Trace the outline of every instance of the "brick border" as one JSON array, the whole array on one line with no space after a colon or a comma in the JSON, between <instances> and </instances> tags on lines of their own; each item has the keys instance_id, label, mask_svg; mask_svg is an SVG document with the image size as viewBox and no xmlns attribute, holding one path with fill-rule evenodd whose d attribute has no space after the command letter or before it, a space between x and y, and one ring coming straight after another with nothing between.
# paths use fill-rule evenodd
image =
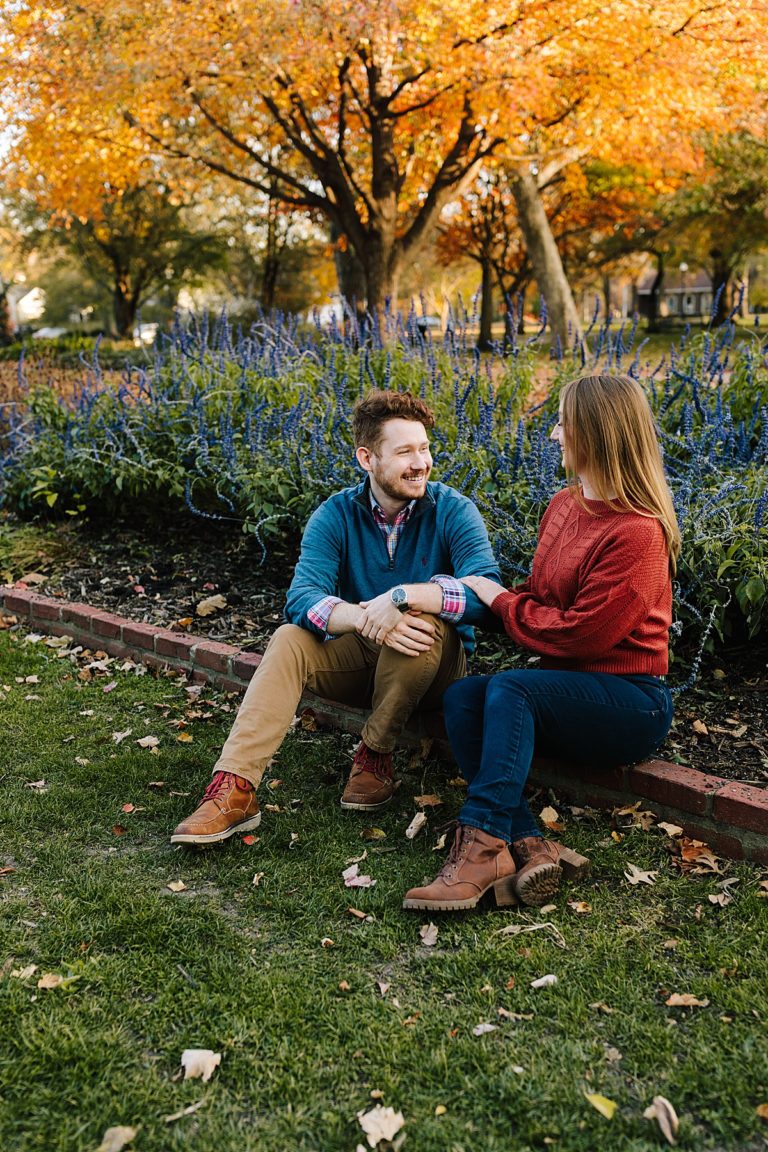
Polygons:
<instances>
[{"instance_id":1,"label":"brick border","mask_svg":"<svg viewBox=\"0 0 768 1152\"><path fill-rule=\"evenodd\" d=\"M612 809L639 801L650 804L658 817L682 826L686 834L707 841L719 855L768 865L768 790L738 783L666 761L655 760L609 770L576 766L563 761L536 759L531 780L593 807ZM154 667L177 669L189 674L194 683L211 683L226 691L243 693L262 656L200 637L130 620L89 606L46 597L18 588L0 585L0 611L17 617L31 628L47 634L66 635L87 648L98 649ZM365 719L366 712L306 693L302 703L314 710L319 723L359 733ZM412 746L426 737L433 738L440 753L450 757L440 714L426 714L404 732L403 742Z\"/></svg>"}]
</instances>

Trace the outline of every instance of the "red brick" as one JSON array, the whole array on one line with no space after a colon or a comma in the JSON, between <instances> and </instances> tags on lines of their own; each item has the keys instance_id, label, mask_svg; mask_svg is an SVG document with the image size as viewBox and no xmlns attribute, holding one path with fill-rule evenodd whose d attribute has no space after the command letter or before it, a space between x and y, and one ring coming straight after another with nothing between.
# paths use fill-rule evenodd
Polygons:
<instances>
[{"instance_id":1,"label":"red brick","mask_svg":"<svg viewBox=\"0 0 768 1152\"><path fill-rule=\"evenodd\" d=\"M122 630L122 640L127 645L133 645L142 650L154 651L155 636L157 629L151 625L138 623L124 623Z\"/></svg>"},{"instance_id":2,"label":"red brick","mask_svg":"<svg viewBox=\"0 0 768 1152\"><path fill-rule=\"evenodd\" d=\"M31 602L31 614L33 619L58 621L61 617L61 604L51 599L44 597L32 597Z\"/></svg>"},{"instance_id":3,"label":"red brick","mask_svg":"<svg viewBox=\"0 0 768 1152\"><path fill-rule=\"evenodd\" d=\"M768 837L768 790L760 789L753 786L733 782L725 784L718 792L714 800L714 816L719 821L737 827L760 833Z\"/></svg>"},{"instance_id":4,"label":"red brick","mask_svg":"<svg viewBox=\"0 0 768 1152\"><path fill-rule=\"evenodd\" d=\"M29 615L31 611L31 604L32 594L28 592L3 588L1 593L4 606L9 611L19 615Z\"/></svg>"},{"instance_id":5,"label":"red brick","mask_svg":"<svg viewBox=\"0 0 768 1152\"><path fill-rule=\"evenodd\" d=\"M201 669L197 670L193 670L190 675L190 679L193 684L207 684L215 682L215 677L212 673L207 673Z\"/></svg>"},{"instance_id":6,"label":"red brick","mask_svg":"<svg viewBox=\"0 0 768 1152\"><path fill-rule=\"evenodd\" d=\"M193 649L200 641L199 637L167 631L155 633L155 652L159 655L177 658L184 660L189 660Z\"/></svg>"},{"instance_id":7,"label":"red brick","mask_svg":"<svg viewBox=\"0 0 768 1152\"><path fill-rule=\"evenodd\" d=\"M229 672L229 659L236 654L236 649L229 645L208 641L201 641L196 646L193 659L196 666L210 669L219 672Z\"/></svg>"},{"instance_id":8,"label":"red brick","mask_svg":"<svg viewBox=\"0 0 768 1152\"><path fill-rule=\"evenodd\" d=\"M721 777L711 776L677 764L656 760L652 760L629 768L629 787L640 796L659 803L672 806L695 815L705 815L711 810L711 796L727 782Z\"/></svg>"},{"instance_id":9,"label":"red brick","mask_svg":"<svg viewBox=\"0 0 768 1152\"><path fill-rule=\"evenodd\" d=\"M86 630L90 630L92 617L98 612L92 607L85 604L75 603L71 603L62 606L61 617L62 621L71 623Z\"/></svg>"},{"instance_id":10,"label":"red brick","mask_svg":"<svg viewBox=\"0 0 768 1152\"><path fill-rule=\"evenodd\" d=\"M258 653L247 653L241 652L233 659L232 666L232 671L234 675L245 681L249 681L262 660L262 655Z\"/></svg>"},{"instance_id":11,"label":"red brick","mask_svg":"<svg viewBox=\"0 0 768 1152\"><path fill-rule=\"evenodd\" d=\"M96 635L111 639L121 639L122 627L125 621L120 617L113 614L98 612L91 617L91 624L92 630Z\"/></svg>"}]
</instances>

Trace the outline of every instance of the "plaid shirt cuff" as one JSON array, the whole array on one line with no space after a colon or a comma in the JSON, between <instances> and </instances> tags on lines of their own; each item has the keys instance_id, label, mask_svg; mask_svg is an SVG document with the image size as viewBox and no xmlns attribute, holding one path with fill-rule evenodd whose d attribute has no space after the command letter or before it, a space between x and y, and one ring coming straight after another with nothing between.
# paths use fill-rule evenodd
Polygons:
<instances>
[{"instance_id":1,"label":"plaid shirt cuff","mask_svg":"<svg viewBox=\"0 0 768 1152\"><path fill-rule=\"evenodd\" d=\"M328 623L333 610L336 605L343 602L340 597L327 596L307 610L307 617L310 623L319 629L324 633L327 633Z\"/></svg>"},{"instance_id":2,"label":"plaid shirt cuff","mask_svg":"<svg viewBox=\"0 0 768 1152\"><path fill-rule=\"evenodd\" d=\"M466 608L466 597L465 586L455 577L444 575L436 575L431 578L430 582L439 584L443 592L443 607L439 614L440 618L450 623L457 624L462 618Z\"/></svg>"}]
</instances>

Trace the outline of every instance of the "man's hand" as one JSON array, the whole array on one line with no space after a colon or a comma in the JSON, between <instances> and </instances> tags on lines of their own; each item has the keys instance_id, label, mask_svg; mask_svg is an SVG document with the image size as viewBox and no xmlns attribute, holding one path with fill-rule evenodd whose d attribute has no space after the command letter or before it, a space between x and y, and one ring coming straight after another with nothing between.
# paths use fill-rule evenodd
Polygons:
<instances>
[{"instance_id":1,"label":"man's hand","mask_svg":"<svg viewBox=\"0 0 768 1152\"><path fill-rule=\"evenodd\" d=\"M435 628L431 620L411 612L402 614L398 612L399 619L392 630L388 632L381 643L405 655L416 656L428 650L433 645Z\"/></svg>"},{"instance_id":2,"label":"man's hand","mask_svg":"<svg viewBox=\"0 0 768 1152\"><path fill-rule=\"evenodd\" d=\"M418 611L410 610L406 613L401 613L392 603L389 592L385 592L371 600L361 602L362 616L357 625L357 632L380 645L386 645L407 655L417 655L430 647L434 641L434 624L428 619L422 619Z\"/></svg>"},{"instance_id":3,"label":"man's hand","mask_svg":"<svg viewBox=\"0 0 768 1152\"><path fill-rule=\"evenodd\" d=\"M385 637L398 624L402 614L392 602L388 591L370 600L361 602L362 616L357 625L357 632L363 636L382 644Z\"/></svg>"},{"instance_id":4,"label":"man's hand","mask_svg":"<svg viewBox=\"0 0 768 1152\"><path fill-rule=\"evenodd\" d=\"M460 578L462 583L472 590L484 605L490 606L499 594L508 590L504 586L486 577L475 575L472 575Z\"/></svg>"}]
</instances>

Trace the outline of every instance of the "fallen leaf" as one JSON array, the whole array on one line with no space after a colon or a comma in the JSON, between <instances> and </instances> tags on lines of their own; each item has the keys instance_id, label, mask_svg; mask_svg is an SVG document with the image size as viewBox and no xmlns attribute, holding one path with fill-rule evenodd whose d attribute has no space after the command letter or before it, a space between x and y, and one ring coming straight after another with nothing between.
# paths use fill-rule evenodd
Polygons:
<instances>
[{"instance_id":1,"label":"fallen leaf","mask_svg":"<svg viewBox=\"0 0 768 1152\"><path fill-rule=\"evenodd\" d=\"M188 743L193 742L193 737L188 731L182 731L177 734L177 742Z\"/></svg>"},{"instance_id":2,"label":"fallen leaf","mask_svg":"<svg viewBox=\"0 0 768 1152\"><path fill-rule=\"evenodd\" d=\"M43 791L47 789L47 785L46 780L42 779L37 781L25 782L25 787L38 791Z\"/></svg>"},{"instance_id":3,"label":"fallen leaf","mask_svg":"<svg viewBox=\"0 0 768 1152\"><path fill-rule=\"evenodd\" d=\"M610 1063L617 1063L621 1061L623 1057L621 1052L614 1046L607 1045L605 1051L605 1059Z\"/></svg>"},{"instance_id":4,"label":"fallen leaf","mask_svg":"<svg viewBox=\"0 0 768 1152\"><path fill-rule=\"evenodd\" d=\"M768 1103L763 1103L765 1104L758 1105L755 1110L757 1115L762 1119L768 1120Z\"/></svg>"},{"instance_id":5,"label":"fallen leaf","mask_svg":"<svg viewBox=\"0 0 768 1152\"><path fill-rule=\"evenodd\" d=\"M366 919L368 914L361 910L350 906L347 910L348 914L349 914L356 918L361 919Z\"/></svg>"},{"instance_id":6,"label":"fallen leaf","mask_svg":"<svg viewBox=\"0 0 768 1152\"><path fill-rule=\"evenodd\" d=\"M629 864L627 870L625 870L624 875L631 885L635 886L642 883L654 886L658 871L645 871L640 869L633 864Z\"/></svg>"},{"instance_id":7,"label":"fallen leaf","mask_svg":"<svg viewBox=\"0 0 768 1152\"><path fill-rule=\"evenodd\" d=\"M241 837L241 842L247 846L251 846L259 842L259 837L252 834L246 834Z\"/></svg>"},{"instance_id":8,"label":"fallen leaf","mask_svg":"<svg viewBox=\"0 0 768 1152\"><path fill-rule=\"evenodd\" d=\"M338 985L339 990L344 991L351 991L351 986L347 980L341 980Z\"/></svg>"},{"instance_id":9,"label":"fallen leaf","mask_svg":"<svg viewBox=\"0 0 768 1152\"><path fill-rule=\"evenodd\" d=\"M225 597L219 593L199 601L196 607L196 615L202 617L207 617L217 611L227 607L227 602Z\"/></svg>"},{"instance_id":10,"label":"fallen leaf","mask_svg":"<svg viewBox=\"0 0 768 1152\"><path fill-rule=\"evenodd\" d=\"M203 1049L187 1049L182 1053L181 1064L184 1069L184 1080L200 1078L205 1082L209 1081L215 1070L221 1062L221 1053L216 1053L211 1050Z\"/></svg>"},{"instance_id":11,"label":"fallen leaf","mask_svg":"<svg viewBox=\"0 0 768 1152\"><path fill-rule=\"evenodd\" d=\"M141 748L154 748L158 746L160 742L157 736L152 735L148 735L137 739L136 742Z\"/></svg>"},{"instance_id":12,"label":"fallen leaf","mask_svg":"<svg viewBox=\"0 0 768 1152\"><path fill-rule=\"evenodd\" d=\"M377 841L386 838L386 834L383 829L376 827L367 827L362 829L360 834L363 839L369 841Z\"/></svg>"},{"instance_id":13,"label":"fallen leaf","mask_svg":"<svg viewBox=\"0 0 768 1152\"><path fill-rule=\"evenodd\" d=\"M441 1116L447 1114L447 1106L440 1104L435 1107L434 1112L434 1116Z\"/></svg>"},{"instance_id":14,"label":"fallen leaf","mask_svg":"<svg viewBox=\"0 0 768 1152\"><path fill-rule=\"evenodd\" d=\"M726 892L723 892L718 894L708 894L708 900L713 904L721 907L725 907L733 901L733 897Z\"/></svg>"},{"instance_id":15,"label":"fallen leaf","mask_svg":"<svg viewBox=\"0 0 768 1152\"><path fill-rule=\"evenodd\" d=\"M357 1113L357 1118L366 1136L370 1148L375 1148L380 1141L391 1141L404 1125L404 1118L401 1112L396 1112L390 1107L383 1107L378 1104L368 1113L361 1111Z\"/></svg>"},{"instance_id":16,"label":"fallen leaf","mask_svg":"<svg viewBox=\"0 0 768 1152\"><path fill-rule=\"evenodd\" d=\"M1 868L0 869L0 876L8 875L16 872L16 868L13 866L6 866Z\"/></svg>"},{"instance_id":17,"label":"fallen leaf","mask_svg":"<svg viewBox=\"0 0 768 1152\"><path fill-rule=\"evenodd\" d=\"M117 681L113 681L102 687L102 692L106 694L112 692L117 686Z\"/></svg>"},{"instance_id":18,"label":"fallen leaf","mask_svg":"<svg viewBox=\"0 0 768 1152\"><path fill-rule=\"evenodd\" d=\"M469 785L466 779L460 776L456 776L448 781L448 785L451 787L460 788L465 788Z\"/></svg>"},{"instance_id":19,"label":"fallen leaf","mask_svg":"<svg viewBox=\"0 0 768 1152\"><path fill-rule=\"evenodd\" d=\"M709 1005L710 1001L706 998L700 999L692 994L686 993L681 994L673 992L665 1002L666 1006L679 1007L692 1007L696 1006L705 1007Z\"/></svg>"},{"instance_id":20,"label":"fallen leaf","mask_svg":"<svg viewBox=\"0 0 768 1152\"><path fill-rule=\"evenodd\" d=\"M442 801L438 795L433 794L414 796L414 802L419 808L432 807L436 807L442 805Z\"/></svg>"},{"instance_id":21,"label":"fallen leaf","mask_svg":"<svg viewBox=\"0 0 768 1152\"><path fill-rule=\"evenodd\" d=\"M37 982L37 988L45 990L52 990L57 988L66 983L66 978L56 973L45 973Z\"/></svg>"},{"instance_id":22,"label":"fallen leaf","mask_svg":"<svg viewBox=\"0 0 768 1152\"><path fill-rule=\"evenodd\" d=\"M320 942L323 948L330 948L335 947L335 942L332 938L328 937L323 937Z\"/></svg>"},{"instance_id":23,"label":"fallen leaf","mask_svg":"<svg viewBox=\"0 0 768 1152\"><path fill-rule=\"evenodd\" d=\"M431 851L441 851L444 849L446 842L446 833L442 833L436 842Z\"/></svg>"},{"instance_id":24,"label":"fallen leaf","mask_svg":"<svg viewBox=\"0 0 768 1152\"><path fill-rule=\"evenodd\" d=\"M366 888L375 885L376 881L367 875L359 875L359 868L356 862L342 872L345 886L352 887Z\"/></svg>"},{"instance_id":25,"label":"fallen leaf","mask_svg":"<svg viewBox=\"0 0 768 1152\"><path fill-rule=\"evenodd\" d=\"M169 882L166 886L168 889L175 893L187 890L187 885L180 879Z\"/></svg>"},{"instance_id":26,"label":"fallen leaf","mask_svg":"<svg viewBox=\"0 0 768 1152\"><path fill-rule=\"evenodd\" d=\"M267 782L267 786L269 789L274 791L282 785L282 779L273 779Z\"/></svg>"},{"instance_id":27,"label":"fallen leaf","mask_svg":"<svg viewBox=\"0 0 768 1152\"><path fill-rule=\"evenodd\" d=\"M118 836L122 836L127 832L127 828L121 824L118 823L113 825L111 830L114 835Z\"/></svg>"},{"instance_id":28,"label":"fallen leaf","mask_svg":"<svg viewBox=\"0 0 768 1152\"><path fill-rule=\"evenodd\" d=\"M266 872L261 871L254 874L252 881L252 886L259 886Z\"/></svg>"},{"instance_id":29,"label":"fallen leaf","mask_svg":"<svg viewBox=\"0 0 768 1152\"><path fill-rule=\"evenodd\" d=\"M165 1123L171 1123L193 1114L207 1102L204 1099L186 1107L175 1113L168 1115L163 1118Z\"/></svg>"},{"instance_id":30,"label":"fallen leaf","mask_svg":"<svg viewBox=\"0 0 768 1152\"><path fill-rule=\"evenodd\" d=\"M10 973L11 978L16 978L23 980L29 979L37 970L38 965L30 964L21 969L13 969Z\"/></svg>"},{"instance_id":31,"label":"fallen leaf","mask_svg":"<svg viewBox=\"0 0 768 1152\"><path fill-rule=\"evenodd\" d=\"M134 804L129 802L122 805L122 811L127 814L133 813L136 810Z\"/></svg>"},{"instance_id":32,"label":"fallen leaf","mask_svg":"<svg viewBox=\"0 0 768 1152\"><path fill-rule=\"evenodd\" d=\"M497 1014L504 1019L508 1019L514 1022L531 1020L535 1017L533 1013L519 1013L508 1010L500 1006L497 1010Z\"/></svg>"},{"instance_id":33,"label":"fallen leaf","mask_svg":"<svg viewBox=\"0 0 768 1152\"><path fill-rule=\"evenodd\" d=\"M599 1112L607 1119L611 1120L617 1108L617 1103L600 1094L585 1094L586 1100Z\"/></svg>"},{"instance_id":34,"label":"fallen leaf","mask_svg":"<svg viewBox=\"0 0 768 1152\"><path fill-rule=\"evenodd\" d=\"M591 905L585 901L568 901L568 906L575 914L587 914L591 912Z\"/></svg>"},{"instance_id":35,"label":"fallen leaf","mask_svg":"<svg viewBox=\"0 0 768 1152\"><path fill-rule=\"evenodd\" d=\"M530 982L530 987L536 989L553 986L558 982L557 976L553 974L547 974Z\"/></svg>"},{"instance_id":36,"label":"fallen leaf","mask_svg":"<svg viewBox=\"0 0 768 1152\"><path fill-rule=\"evenodd\" d=\"M384 997L388 991L391 985L388 983L380 981L376 981L381 996Z\"/></svg>"},{"instance_id":37,"label":"fallen leaf","mask_svg":"<svg viewBox=\"0 0 768 1152\"><path fill-rule=\"evenodd\" d=\"M650 1106L646 1108L643 1114L645 1118L655 1120L667 1142L673 1146L676 1142L676 1136L679 1125L678 1117L671 1103L665 1098L661 1096L655 1096Z\"/></svg>"},{"instance_id":38,"label":"fallen leaf","mask_svg":"<svg viewBox=\"0 0 768 1152\"><path fill-rule=\"evenodd\" d=\"M139 1129L126 1126L115 1126L107 1129L104 1134L100 1145L96 1152L119 1152L135 1139Z\"/></svg>"},{"instance_id":39,"label":"fallen leaf","mask_svg":"<svg viewBox=\"0 0 768 1152\"><path fill-rule=\"evenodd\" d=\"M81 766L86 766L90 764L90 760L86 758L78 756L75 759L75 763Z\"/></svg>"},{"instance_id":40,"label":"fallen leaf","mask_svg":"<svg viewBox=\"0 0 768 1152\"><path fill-rule=\"evenodd\" d=\"M419 935L424 946L431 947L436 944L438 936L438 926L431 922L421 926L419 930Z\"/></svg>"},{"instance_id":41,"label":"fallen leaf","mask_svg":"<svg viewBox=\"0 0 768 1152\"><path fill-rule=\"evenodd\" d=\"M496 1025L488 1023L481 1023L473 1027L472 1034L476 1036L480 1036L496 1030Z\"/></svg>"},{"instance_id":42,"label":"fallen leaf","mask_svg":"<svg viewBox=\"0 0 768 1152\"><path fill-rule=\"evenodd\" d=\"M132 730L130 729L121 732L112 732L112 741L116 744L120 744L121 742L132 734Z\"/></svg>"},{"instance_id":43,"label":"fallen leaf","mask_svg":"<svg viewBox=\"0 0 768 1152\"><path fill-rule=\"evenodd\" d=\"M684 831L683 828L675 824L664 822L659 822L656 826L665 832L671 839L681 835Z\"/></svg>"},{"instance_id":44,"label":"fallen leaf","mask_svg":"<svg viewBox=\"0 0 768 1152\"><path fill-rule=\"evenodd\" d=\"M710 734L705 723L697 719L692 722L692 728L695 733L706 736Z\"/></svg>"},{"instance_id":45,"label":"fallen leaf","mask_svg":"<svg viewBox=\"0 0 768 1152\"><path fill-rule=\"evenodd\" d=\"M405 831L405 837L411 840L413 840L416 836L427 823L427 816L422 812L418 812L413 818Z\"/></svg>"},{"instance_id":46,"label":"fallen leaf","mask_svg":"<svg viewBox=\"0 0 768 1152\"><path fill-rule=\"evenodd\" d=\"M46 581L46 576L37 572L31 572L23 575L19 578L20 582L30 586L40 585ZM38 558L42 558L39 555Z\"/></svg>"}]
</instances>

